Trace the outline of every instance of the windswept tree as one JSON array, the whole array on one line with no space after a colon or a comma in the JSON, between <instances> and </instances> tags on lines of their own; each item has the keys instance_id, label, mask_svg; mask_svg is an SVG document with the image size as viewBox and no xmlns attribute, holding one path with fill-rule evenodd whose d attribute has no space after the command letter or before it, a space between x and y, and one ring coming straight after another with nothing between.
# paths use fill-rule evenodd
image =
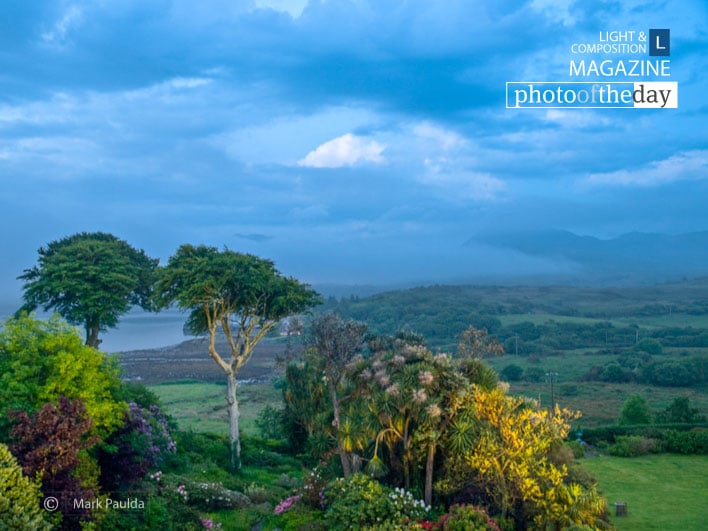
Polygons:
<instances>
[{"instance_id":1,"label":"windswept tree","mask_svg":"<svg viewBox=\"0 0 708 531\"><path fill-rule=\"evenodd\" d=\"M346 374L347 366L353 362L356 356L360 355L367 326L363 323L350 320L344 322L338 314L329 313L318 317L312 322L307 342L317 356L323 370L333 409L333 423L337 440L337 448L340 458L343 472L345 477L349 476L352 471L351 455L352 443L345 435L343 429L340 408L341 399L339 388Z\"/></svg>"},{"instance_id":2,"label":"windswept tree","mask_svg":"<svg viewBox=\"0 0 708 531\"><path fill-rule=\"evenodd\" d=\"M165 267L159 269L155 289L155 300L158 308L165 308L176 302L179 308L190 311L187 323L193 333L209 333L208 351L211 357L227 376L227 401L229 413L229 431L232 465L240 469L239 410L236 395L238 373L251 357L256 345L281 319L304 311L320 302L320 296L305 284L281 274L270 260L225 249L221 251L214 247L184 244L180 247ZM227 359L217 351L216 341L219 328L224 333L231 355Z\"/></svg>"},{"instance_id":3,"label":"windswept tree","mask_svg":"<svg viewBox=\"0 0 708 531\"><path fill-rule=\"evenodd\" d=\"M86 334L86 345L96 348L100 345L99 332L117 326L119 317L135 305L150 309L149 304L153 273L159 261L148 257L143 250L137 250L127 243L110 234L100 232L90 233L82 232L50 243L38 250L38 265L24 271L18 278L25 281L23 288L25 305L19 311L32 311L41 306L45 311L54 309L71 324L84 327Z\"/></svg>"}]
</instances>

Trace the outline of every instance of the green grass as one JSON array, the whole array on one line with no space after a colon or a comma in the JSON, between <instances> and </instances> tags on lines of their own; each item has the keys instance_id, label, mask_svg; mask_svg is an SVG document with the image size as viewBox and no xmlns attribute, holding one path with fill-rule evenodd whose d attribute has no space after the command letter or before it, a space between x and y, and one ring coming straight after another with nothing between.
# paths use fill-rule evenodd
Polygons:
<instances>
[{"instance_id":1,"label":"green grass","mask_svg":"<svg viewBox=\"0 0 708 531\"><path fill-rule=\"evenodd\" d=\"M225 395L226 385L191 382L178 382L147 386L158 395L166 410L177 422L180 429L223 434L228 433L228 420ZM264 407L268 405L278 408L282 407L281 393L273 387L272 383L240 385L237 390L237 398L239 402L241 433L257 435L255 421Z\"/></svg>"},{"instance_id":2,"label":"green grass","mask_svg":"<svg viewBox=\"0 0 708 531\"><path fill-rule=\"evenodd\" d=\"M611 521L618 530L666 531L673 530L698 531L706 528L708 520L708 505L706 496L708 492L708 457L664 454L635 458L601 457L582 460L582 464L598 477L601 492L607 498L612 515ZM614 502L627 502L628 513L627 517L614 517Z\"/></svg>"}]
</instances>

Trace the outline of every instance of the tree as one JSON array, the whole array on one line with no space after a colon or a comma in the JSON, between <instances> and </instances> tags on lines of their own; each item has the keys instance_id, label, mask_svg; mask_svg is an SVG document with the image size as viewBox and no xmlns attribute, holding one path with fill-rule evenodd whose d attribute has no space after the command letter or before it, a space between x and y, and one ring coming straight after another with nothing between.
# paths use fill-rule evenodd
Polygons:
<instances>
[{"instance_id":1,"label":"tree","mask_svg":"<svg viewBox=\"0 0 708 531\"><path fill-rule=\"evenodd\" d=\"M672 423L690 423L705 422L705 416L701 415L699 409L690 407L690 401L688 396L674 398L670 405L662 412L657 415L658 421Z\"/></svg>"},{"instance_id":2,"label":"tree","mask_svg":"<svg viewBox=\"0 0 708 531\"><path fill-rule=\"evenodd\" d=\"M48 402L57 403L60 396L82 400L93 425L92 431L104 437L122 425L127 406L119 397L121 384L116 363L99 351L84 344L77 330L56 316L47 321L42 321L24 314L19 317L8 319L0 331L0 437L7 434L9 427L8 411L19 410L34 414Z\"/></svg>"},{"instance_id":3,"label":"tree","mask_svg":"<svg viewBox=\"0 0 708 531\"><path fill-rule=\"evenodd\" d=\"M154 298L157 308L165 308L176 302L179 308L190 311L187 323L190 330L196 333L209 332L209 355L224 372L227 378L226 398L229 412L229 431L232 465L240 469L239 411L236 396L236 376L251 357L255 346L282 318L303 312L321 301L319 295L308 286L281 274L270 260L225 249L221 252L216 247L181 245L165 267L158 269ZM226 360L216 349L216 339L219 328L224 333L232 355Z\"/></svg>"},{"instance_id":4,"label":"tree","mask_svg":"<svg viewBox=\"0 0 708 531\"><path fill-rule=\"evenodd\" d=\"M0 443L0 529L20 529L49 530L53 527L45 520L45 514L41 509L39 505L40 492L39 485L23 474L21 468L6 445Z\"/></svg>"},{"instance_id":5,"label":"tree","mask_svg":"<svg viewBox=\"0 0 708 531\"><path fill-rule=\"evenodd\" d=\"M504 348L499 342L495 336L489 336L486 328L478 329L473 326L469 326L460 336L458 347L458 354L462 357L468 357L480 359L490 354L497 355L502 355L504 352Z\"/></svg>"},{"instance_id":6,"label":"tree","mask_svg":"<svg viewBox=\"0 0 708 531\"><path fill-rule=\"evenodd\" d=\"M619 424L624 425L649 424L651 423L651 412L645 399L640 395L636 394L632 394L625 401L620 415Z\"/></svg>"},{"instance_id":7,"label":"tree","mask_svg":"<svg viewBox=\"0 0 708 531\"><path fill-rule=\"evenodd\" d=\"M349 453L352 445L350 440L343 440L341 432L340 398L338 389L346 373L346 368L360 352L367 327L366 325L352 320L345 322L337 314L329 313L318 317L312 322L307 343L317 355L322 365L333 409L335 434L337 439L337 447L341 462L344 476L348 477L352 471Z\"/></svg>"},{"instance_id":8,"label":"tree","mask_svg":"<svg viewBox=\"0 0 708 531\"><path fill-rule=\"evenodd\" d=\"M93 425L88 417L81 399L71 401L63 396L58 399L58 406L47 402L36 415L31 416L23 411L14 413L17 423L10 434L19 441L11 446L13 452L17 455L25 473L29 476L41 480L44 494L53 496L59 499L60 511L63 515L63 528L78 527L80 521L89 519L90 511L87 507L77 511L72 501L80 499L87 500L94 499L98 493L98 486L95 479L84 477L76 469L81 468L85 472L95 465L92 458L84 451L99 442L99 437L88 435Z\"/></svg>"},{"instance_id":9,"label":"tree","mask_svg":"<svg viewBox=\"0 0 708 531\"><path fill-rule=\"evenodd\" d=\"M100 232L90 233L82 232L50 243L38 250L38 265L28 269L18 278L25 281L23 288L25 304L20 311L32 311L41 305L46 310L54 309L70 323L86 329L86 345L97 348L100 343L99 332L116 326L119 318L135 304L149 310L149 299L153 273L159 260L149 258L143 250L137 250L124 241L110 234Z\"/></svg>"}]
</instances>

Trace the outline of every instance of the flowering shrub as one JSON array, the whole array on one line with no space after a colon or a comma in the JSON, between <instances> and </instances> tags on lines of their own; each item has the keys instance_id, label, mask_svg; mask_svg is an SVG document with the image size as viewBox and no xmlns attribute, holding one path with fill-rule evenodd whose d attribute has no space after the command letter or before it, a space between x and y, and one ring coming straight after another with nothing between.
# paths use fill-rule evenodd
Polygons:
<instances>
[{"instance_id":1,"label":"flowering shrub","mask_svg":"<svg viewBox=\"0 0 708 531\"><path fill-rule=\"evenodd\" d=\"M132 444L153 467L161 465L166 453L176 453L176 444L171 435L167 418L157 405L153 404L146 409L131 401L129 405L129 422L132 429L139 434Z\"/></svg>"},{"instance_id":2,"label":"flowering shrub","mask_svg":"<svg viewBox=\"0 0 708 531\"><path fill-rule=\"evenodd\" d=\"M500 529L495 521L488 515L484 509L469 505L454 505L449 508L448 513L441 515L438 520L431 529L439 529L445 531L500 531Z\"/></svg>"},{"instance_id":3,"label":"flowering shrub","mask_svg":"<svg viewBox=\"0 0 708 531\"><path fill-rule=\"evenodd\" d=\"M176 491L178 495L182 498L182 500L186 502L188 499L188 494L185 485L181 484L177 487Z\"/></svg>"},{"instance_id":4,"label":"flowering shrub","mask_svg":"<svg viewBox=\"0 0 708 531\"><path fill-rule=\"evenodd\" d=\"M242 508L251 505L251 500L244 494L224 488L222 483L218 482L204 483L195 483L190 485L189 496L191 503L205 510L212 510L238 508Z\"/></svg>"},{"instance_id":5,"label":"flowering shrub","mask_svg":"<svg viewBox=\"0 0 708 531\"><path fill-rule=\"evenodd\" d=\"M303 502L313 508L321 509L325 508L325 492L326 481L322 476L319 468L315 468L306 475L303 481Z\"/></svg>"},{"instance_id":6,"label":"flowering shrub","mask_svg":"<svg viewBox=\"0 0 708 531\"><path fill-rule=\"evenodd\" d=\"M357 529L367 526L387 527L404 526L424 519L430 510L421 500L416 500L411 493L400 488L392 489L381 484L375 480L362 474L356 474L347 479L339 478L328 484L325 493L325 500L328 506L325 516L328 523L334 527L346 529Z\"/></svg>"},{"instance_id":7,"label":"flowering shrub","mask_svg":"<svg viewBox=\"0 0 708 531\"><path fill-rule=\"evenodd\" d=\"M221 529L223 525L219 522L220 523L216 523L210 518L201 518L200 520L204 528L205 529L209 530L216 529Z\"/></svg>"},{"instance_id":8,"label":"flowering shrub","mask_svg":"<svg viewBox=\"0 0 708 531\"><path fill-rule=\"evenodd\" d=\"M276 506L274 510L274 514L279 515L289 510L301 499L301 495L294 495L287 498L282 501Z\"/></svg>"}]
</instances>

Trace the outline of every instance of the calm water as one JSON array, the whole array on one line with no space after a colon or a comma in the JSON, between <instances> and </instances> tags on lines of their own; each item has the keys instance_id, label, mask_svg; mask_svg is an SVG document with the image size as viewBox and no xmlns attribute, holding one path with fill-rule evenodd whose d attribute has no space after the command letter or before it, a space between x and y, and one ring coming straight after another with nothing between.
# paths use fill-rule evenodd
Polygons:
<instances>
[{"instance_id":1,"label":"calm water","mask_svg":"<svg viewBox=\"0 0 708 531\"><path fill-rule=\"evenodd\" d=\"M176 344L191 338L183 333L183 326L188 315L177 310L168 310L156 314L135 310L122 317L117 328L105 332L100 336L103 341L100 347L104 352L116 352L140 349L155 348Z\"/></svg>"},{"instance_id":2,"label":"calm water","mask_svg":"<svg viewBox=\"0 0 708 531\"><path fill-rule=\"evenodd\" d=\"M101 333L100 337L103 341L100 346L101 350L108 352L117 352L140 349L155 348L176 344L191 338L183 334L183 326L188 314L175 310L168 310L155 314L135 309L123 316L120 320L117 328ZM7 301L0 304L0 324L22 304L18 301ZM37 317L41 319L49 318L50 314L37 312ZM82 328L79 333L84 337L84 332Z\"/></svg>"}]
</instances>

